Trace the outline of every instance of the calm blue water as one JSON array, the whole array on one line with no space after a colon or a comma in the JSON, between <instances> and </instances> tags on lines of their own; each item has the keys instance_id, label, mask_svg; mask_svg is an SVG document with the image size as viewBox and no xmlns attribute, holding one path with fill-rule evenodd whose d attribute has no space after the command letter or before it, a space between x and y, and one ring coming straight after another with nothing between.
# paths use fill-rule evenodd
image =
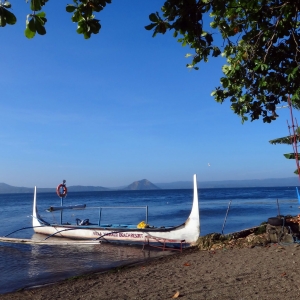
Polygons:
<instances>
[{"instance_id":1,"label":"calm blue water","mask_svg":"<svg viewBox=\"0 0 300 300\"><path fill-rule=\"evenodd\" d=\"M35 245L27 245L0 243L0 293L6 293L23 287L46 283L84 273L116 267L127 262L137 261L160 255L167 255L167 252L155 251L141 251L141 246L125 246L106 244L97 245L57 246ZM295 187L279 187L277 188L239 188L203 189L199 190L199 197L201 228L201 235L222 231L229 201L232 200L224 230L225 234L256 226L265 221L270 217L278 215L278 209L282 215L297 215L299 211ZM76 193L69 193L64 201L64 205L86 204L87 208L99 206L149 206L148 223L155 226L166 226L179 225L186 220L190 212L193 194L193 190L156 190L154 191L127 191ZM4 236L18 229L31 226L31 221L33 194L1 194L0 199L0 236ZM145 208L135 209L116 210L106 209L102 211L101 223L128 223L137 224L145 219ZM60 215L56 213L48 213L44 210L50 206L60 206L60 199L53 193L37 193L39 211L43 218L53 221L60 221ZM99 213L97 209L64 212L63 221L73 223L76 218L84 219L89 218L91 222L98 222ZM9 237L22 238L29 238L36 237L31 229L25 229L14 233Z\"/></svg>"}]
</instances>

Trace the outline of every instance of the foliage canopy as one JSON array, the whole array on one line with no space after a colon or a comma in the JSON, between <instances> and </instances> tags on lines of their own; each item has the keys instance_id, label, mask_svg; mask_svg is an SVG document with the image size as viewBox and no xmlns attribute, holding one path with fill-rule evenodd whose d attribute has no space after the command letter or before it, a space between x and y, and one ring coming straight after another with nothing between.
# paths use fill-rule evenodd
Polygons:
<instances>
[{"instance_id":1,"label":"foliage canopy","mask_svg":"<svg viewBox=\"0 0 300 300\"><path fill-rule=\"evenodd\" d=\"M244 122L250 117L251 121L261 118L269 123L277 119L276 106L283 102L287 102L288 95L291 95L292 104L295 108L300 109L300 39L299 18L300 0L165 0L160 12L150 13L149 18L151 23L144 28L153 31L153 35L164 34L168 31L173 31L173 36L184 46L190 47L195 53L186 55L192 59L187 67L198 70L197 64L202 61L207 62L209 58L222 55L226 60L226 64L222 68L223 74L220 85L211 93L216 101L222 103L228 98L231 102L231 108ZM100 20L96 19L94 14L102 11L112 0L73 0L73 3L66 6L66 11L72 14L71 20L77 24L77 33L82 34L86 40L101 30ZM46 32L45 25L47 21L46 14L41 10L48 0L26 0L30 5L31 13L27 15L25 34L26 38L33 38L37 33L43 36ZM7 1L0 1L0 27L15 24L17 20L14 14L10 11L12 5Z\"/></svg>"}]
</instances>

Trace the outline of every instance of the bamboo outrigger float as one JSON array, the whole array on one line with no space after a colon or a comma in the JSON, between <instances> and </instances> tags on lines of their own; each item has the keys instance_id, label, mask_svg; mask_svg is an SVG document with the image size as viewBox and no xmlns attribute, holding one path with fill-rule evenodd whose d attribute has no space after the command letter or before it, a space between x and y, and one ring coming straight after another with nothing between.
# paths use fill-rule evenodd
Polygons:
<instances>
[{"instance_id":1,"label":"bamboo outrigger float","mask_svg":"<svg viewBox=\"0 0 300 300\"><path fill-rule=\"evenodd\" d=\"M135 225L124 225L120 226L110 225L100 225L100 220L98 225L92 224L63 224L49 223L43 219L38 212L37 205L36 186L34 192L33 211L32 220L33 230L37 233L49 236L46 239L50 237L61 237L76 240L102 240L132 243L150 241L176 244L180 244L184 243L192 245L195 244L200 234L200 223L198 197L197 182L196 174L193 178L193 200L191 212L187 220L182 224L177 226L161 228L157 227L139 228ZM70 206L68 207L61 205L61 207L50 207L50 210L79 209L84 209L86 205L80 206Z\"/></svg>"},{"instance_id":2,"label":"bamboo outrigger float","mask_svg":"<svg viewBox=\"0 0 300 300\"><path fill-rule=\"evenodd\" d=\"M47 239L42 240L28 239L14 238L4 237L0 237L0 242L10 243L27 244L47 245L90 245L99 244L100 241L98 240L84 240L80 241L76 240L71 240L65 241L67 240L59 241L57 240L59 239L51 240L45 240Z\"/></svg>"}]
</instances>

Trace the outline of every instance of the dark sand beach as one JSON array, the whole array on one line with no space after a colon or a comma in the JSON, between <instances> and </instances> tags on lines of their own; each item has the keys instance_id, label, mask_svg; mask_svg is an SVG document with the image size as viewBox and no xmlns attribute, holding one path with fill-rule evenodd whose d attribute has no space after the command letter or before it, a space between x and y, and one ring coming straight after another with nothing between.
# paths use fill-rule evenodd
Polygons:
<instances>
[{"instance_id":1,"label":"dark sand beach","mask_svg":"<svg viewBox=\"0 0 300 300\"><path fill-rule=\"evenodd\" d=\"M42 300L53 299L164 299L249 299L296 299L300 297L300 245L295 243L287 245L271 244L264 246L200 251L199 249L187 249L182 253L177 252L173 255L164 257L147 262L112 270L105 273L92 274L59 282L51 285L0 295L0 299L38 299Z\"/></svg>"}]
</instances>

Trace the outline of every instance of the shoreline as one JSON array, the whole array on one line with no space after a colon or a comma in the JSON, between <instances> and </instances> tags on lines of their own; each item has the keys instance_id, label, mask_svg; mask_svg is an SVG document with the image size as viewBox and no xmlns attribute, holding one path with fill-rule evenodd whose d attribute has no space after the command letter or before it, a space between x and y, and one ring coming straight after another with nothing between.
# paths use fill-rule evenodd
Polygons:
<instances>
[{"instance_id":1,"label":"shoreline","mask_svg":"<svg viewBox=\"0 0 300 300\"><path fill-rule=\"evenodd\" d=\"M300 244L292 244L285 246L277 244L270 244L266 246L262 246L204 251L194 248L185 249L182 253L175 253L171 255L151 259L146 262L141 262L116 268L108 271L80 276L45 286L31 288L20 291L0 295L0 299L10 299L14 300L29 299L41 299L46 300L62 298L67 299L113 299L168 299L172 298L189 299L237 299L237 295L241 299L278 299L282 297L293 299L300 296Z\"/></svg>"}]
</instances>

